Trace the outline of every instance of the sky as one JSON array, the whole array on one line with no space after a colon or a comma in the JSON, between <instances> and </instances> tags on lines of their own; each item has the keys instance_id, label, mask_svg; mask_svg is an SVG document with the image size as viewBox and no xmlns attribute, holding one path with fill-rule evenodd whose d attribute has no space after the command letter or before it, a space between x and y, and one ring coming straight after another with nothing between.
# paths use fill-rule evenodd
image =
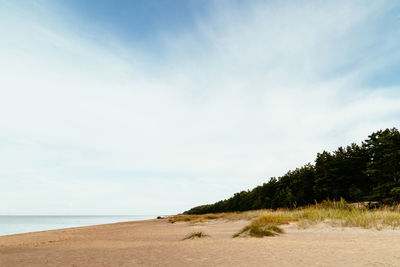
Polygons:
<instances>
[{"instance_id":1,"label":"sky","mask_svg":"<svg viewBox=\"0 0 400 267\"><path fill-rule=\"evenodd\" d=\"M136 1L43 0L23 1L0 0L0 214L130 214L147 215L174 214L198 205L210 203L230 197L235 192L250 189L314 160L317 153L353 143L360 143L376 130L400 126L400 4L395 1L251 1L140 0Z\"/></svg>"}]
</instances>

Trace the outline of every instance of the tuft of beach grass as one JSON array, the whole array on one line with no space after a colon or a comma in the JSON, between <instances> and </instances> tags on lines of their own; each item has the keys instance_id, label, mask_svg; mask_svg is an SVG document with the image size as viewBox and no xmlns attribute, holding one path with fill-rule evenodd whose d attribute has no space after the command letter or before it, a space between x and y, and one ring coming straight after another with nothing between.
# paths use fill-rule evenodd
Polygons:
<instances>
[{"instance_id":1,"label":"tuft of beach grass","mask_svg":"<svg viewBox=\"0 0 400 267\"><path fill-rule=\"evenodd\" d=\"M194 232L189 234L185 236L182 240L186 240L190 239L201 238L208 237L210 236L206 234L201 231L197 231L199 232Z\"/></svg>"},{"instance_id":2,"label":"tuft of beach grass","mask_svg":"<svg viewBox=\"0 0 400 267\"><path fill-rule=\"evenodd\" d=\"M266 224L266 225L261 224L255 221L250 224L250 225L246 226L240 231L232 236L234 238L244 235L246 235L254 237L258 237L260 238L266 236L276 236L276 235L284 233L284 231L279 227L275 225Z\"/></svg>"}]
</instances>

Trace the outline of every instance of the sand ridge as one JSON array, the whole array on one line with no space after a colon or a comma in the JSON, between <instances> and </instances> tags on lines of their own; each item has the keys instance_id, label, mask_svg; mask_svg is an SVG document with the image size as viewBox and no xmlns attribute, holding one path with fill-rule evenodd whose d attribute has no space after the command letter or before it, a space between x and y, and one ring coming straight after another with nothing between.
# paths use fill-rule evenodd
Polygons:
<instances>
[{"instance_id":1,"label":"sand ridge","mask_svg":"<svg viewBox=\"0 0 400 267\"><path fill-rule=\"evenodd\" d=\"M400 230L385 229L380 231L369 229L332 227L326 224L320 224L301 230L294 224L284 226L285 234L276 237L254 238L232 238L233 235L249 222L245 221L230 221L218 220L195 224L180 222L172 224L166 219L156 220L150 220L74 228L4 236L0 237L0 266L162 266L400 266L400 256L398 252L400 248ZM182 241L183 236L195 231L202 231L211 236L206 238Z\"/></svg>"}]
</instances>

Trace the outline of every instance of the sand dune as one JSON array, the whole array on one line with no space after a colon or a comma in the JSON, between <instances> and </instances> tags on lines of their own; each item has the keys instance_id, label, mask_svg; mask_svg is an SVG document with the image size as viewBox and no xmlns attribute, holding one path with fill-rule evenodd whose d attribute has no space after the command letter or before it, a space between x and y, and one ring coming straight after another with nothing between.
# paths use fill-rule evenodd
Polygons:
<instances>
[{"instance_id":1,"label":"sand dune","mask_svg":"<svg viewBox=\"0 0 400 267\"><path fill-rule=\"evenodd\" d=\"M0 266L164 266L400 266L400 230L368 230L356 228L333 228L325 224L321 224L305 229L298 229L296 225L284 226L286 233L278 237L255 238L230 238L248 222L243 221L228 222L219 220L193 225L181 222L172 224L165 219L111 224L23 234L0 237ZM183 237L189 233L200 230L211 236L207 238L181 241Z\"/></svg>"}]
</instances>

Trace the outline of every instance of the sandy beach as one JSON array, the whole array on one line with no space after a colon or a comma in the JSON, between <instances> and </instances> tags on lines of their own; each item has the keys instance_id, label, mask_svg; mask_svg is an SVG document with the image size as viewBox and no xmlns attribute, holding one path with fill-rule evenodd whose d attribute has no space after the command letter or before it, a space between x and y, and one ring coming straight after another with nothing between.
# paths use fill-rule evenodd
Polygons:
<instances>
[{"instance_id":1,"label":"sandy beach","mask_svg":"<svg viewBox=\"0 0 400 267\"><path fill-rule=\"evenodd\" d=\"M220 220L194 224L179 222L172 224L165 219L110 224L4 236L0 237L0 266L165 266L399 266L400 231L388 229L379 231L370 229L332 227L325 224L319 224L306 229L300 229L294 224L283 227L286 233L277 237L254 238L244 237L232 239L232 235L246 225L247 221L228 221ZM188 234L195 231L202 231L211 237L191 240L181 240Z\"/></svg>"}]
</instances>

